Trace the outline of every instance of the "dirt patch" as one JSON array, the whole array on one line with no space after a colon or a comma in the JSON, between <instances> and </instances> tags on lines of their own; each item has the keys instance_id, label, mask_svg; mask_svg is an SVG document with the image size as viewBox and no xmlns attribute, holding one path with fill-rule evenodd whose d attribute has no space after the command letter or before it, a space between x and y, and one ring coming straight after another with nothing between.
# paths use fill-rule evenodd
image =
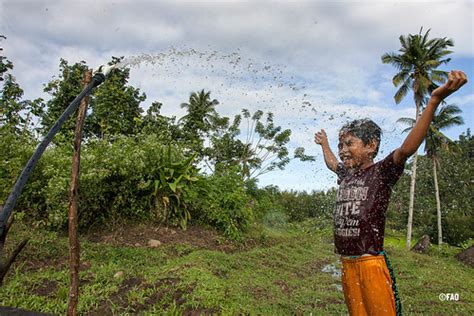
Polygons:
<instances>
[{"instance_id":1,"label":"dirt patch","mask_svg":"<svg viewBox=\"0 0 474 316\"><path fill-rule=\"evenodd\" d=\"M168 292L172 292L179 282L181 280L177 278L169 278L164 278L157 281L154 286L149 284L144 286L143 289L148 289L153 288L154 292L145 300L143 304L137 303L130 305L130 308L133 312L135 314L139 312L144 311L149 307L154 305L158 303L162 300L164 295Z\"/></svg>"},{"instance_id":2,"label":"dirt patch","mask_svg":"<svg viewBox=\"0 0 474 316\"><path fill-rule=\"evenodd\" d=\"M128 302L127 297L128 294L132 288L137 287L141 285L143 281L139 278L133 277L124 280L116 293L109 297L109 300L115 303L114 305L121 306L119 307L124 307L128 306Z\"/></svg>"},{"instance_id":3,"label":"dirt patch","mask_svg":"<svg viewBox=\"0 0 474 316\"><path fill-rule=\"evenodd\" d=\"M179 287L180 278L164 278L157 281L154 286L149 285L147 288L154 288L156 291L145 300L144 304L135 304L131 306L131 308L135 314L136 313L147 310L151 306L155 305L161 302L165 294L171 294L172 300L177 307L183 306L186 302L186 298L185 296L192 293L194 289L195 285L193 284L187 285L184 289ZM169 307L168 304L164 304L163 307L165 309Z\"/></svg>"},{"instance_id":4,"label":"dirt patch","mask_svg":"<svg viewBox=\"0 0 474 316\"><path fill-rule=\"evenodd\" d=\"M0 315L9 315L28 316L51 316L54 314L49 314L32 311L10 307L2 307L4 306L0 307Z\"/></svg>"},{"instance_id":5,"label":"dirt patch","mask_svg":"<svg viewBox=\"0 0 474 316\"><path fill-rule=\"evenodd\" d=\"M49 297L53 296L56 292L58 288L58 283L57 281L49 280L43 280L43 281L39 286L32 289L33 293L40 296Z\"/></svg>"},{"instance_id":6,"label":"dirt patch","mask_svg":"<svg viewBox=\"0 0 474 316\"><path fill-rule=\"evenodd\" d=\"M282 280L279 280L273 283L278 286L285 295L289 295L291 293L291 289L290 288L286 282Z\"/></svg>"},{"instance_id":7,"label":"dirt patch","mask_svg":"<svg viewBox=\"0 0 474 316\"><path fill-rule=\"evenodd\" d=\"M17 262L22 263L21 270L23 272L37 271L52 268L57 271L62 270L66 268L68 264L68 257L42 257L44 258L37 257L21 254L17 261Z\"/></svg>"},{"instance_id":8,"label":"dirt patch","mask_svg":"<svg viewBox=\"0 0 474 316\"><path fill-rule=\"evenodd\" d=\"M455 258L459 260L465 264L471 267L474 267L474 245L456 255Z\"/></svg>"},{"instance_id":9,"label":"dirt patch","mask_svg":"<svg viewBox=\"0 0 474 316\"><path fill-rule=\"evenodd\" d=\"M88 313L88 315L107 315L112 313L112 306L116 306L124 308L128 306L128 302L127 298L128 294L132 288L137 287L141 285L143 281L141 278L132 277L124 280L117 291L111 295L108 299L100 301L98 305L100 306L99 309Z\"/></svg>"},{"instance_id":10,"label":"dirt patch","mask_svg":"<svg viewBox=\"0 0 474 316\"><path fill-rule=\"evenodd\" d=\"M322 259L320 260L316 260L305 263L302 267L303 268L293 271L293 273L299 278L305 278L308 276L316 274L321 272L322 268L326 265L331 263L332 261L328 259Z\"/></svg>"},{"instance_id":11,"label":"dirt patch","mask_svg":"<svg viewBox=\"0 0 474 316\"><path fill-rule=\"evenodd\" d=\"M331 260L329 259L324 259L320 260L317 260L308 262L305 266L309 271L309 272L313 273L320 272L323 267L331 263Z\"/></svg>"},{"instance_id":12,"label":"dirt patch","mask_svg":"<svg viewBox=\"0 0 474 316\"><path fill-rule=\"evenodd\" d=\"M23 273L40 271L52 268L56 271L64 270L69 268L68 256L58 257L35 257L25 253L26 254L21 255L17 261L21 263L20 270ZM91 263L88 261L81 261L80 263L79 270L82 271L88 270L91 266Z\"/></svg>"},{"instance_id":13,"label":"dirt patch","mask_svg":"<svg viewBox=\"0 0 474 316\"><path fill-rule=\"evenodd\" d=\"M179 285L182 279L171 277L159 279L155 284L145 284L141 278L130 278L123 281L118 290L106 299L99 302L99 309L88 313L87 315L108 315L118 311L116 309L136 314L148 310L151 306L159 304L162 302L165 296L170 297L178 307L183 306L186 302L186 295L191 294L194 289L194 285L188 285L182 289ZM145 299L144 303L134 303L130 304L128 297L129 292L134 288L138 290L143 290L152 289L153 291L151 295ZM169 307L166 303L161 306L165 309Z\"/></svg>"},{"instance_id":14,"label":"dirt patch","mask_svg":"<svg viewBox=\"0 0 474 316\"><path fill-rule=\"evenodd\" d=\"M148 241L151 239L160 241L162 245L173 245L180 244L202 249L216 250L229 253L241 250L247 249L256 245L256 243L251 241L244 244L235 243L226 239L216 231L212 229L199 226L191 226L184 230L175 227L155 226L151 225L139 224L134 226L126 225L108 230L96 230L85 235L86 240L97 243L102 243L114 246L143 247L148 247ZM183 255L182 253L176 254Z\"/></svg>"},{"instance_id":15,"label":"dirt patch","mask_svg":"<svg viewBox=\"0 0 474 316\"><path fill-rule=\"evenodd\" d=\"M246 286L246 291L252 293L254 297L258 300L267 301L272 301L273 299L272 295L267 289L260 286L248 286L247 288Z\"/></svg>"},{"instance_id":16,"label":"dirt patch","mask_svg":"<svg viewBox=\"0 0 474 316\"><path fill-rule=\"evenodd\" d=\"M343 304L344 302L344 301L337 298L332 297L328 297L327 299L326 297L326 302L330 304L335 304L335 305L339 304Z\"/></svg>"},{"instance_id":17,"label":"dirt patch","mask_svg":"<svg viewBox=\"0 0 474 316\"><path fill-rule=\"evenodd\" d=\"M340 299L332 297L327 297L329 298L324 298L324 299L315 303L311 304L311 308L322 309L326 308L329 305L338 305L345 304L344 301L344 299Z\"/></svg>"},{"instance_id":18,"label":"dirt patch","mask_svg":"<svg viewBox=\"0 0 474 316\"><path fill-rule=\"evenodd\" d=\"M223 269L218 267L214 269L212 269L212 273L219 278L224 279L228 279L228 275L229 271L227 269Z\"/></svg>"}]
</instances>

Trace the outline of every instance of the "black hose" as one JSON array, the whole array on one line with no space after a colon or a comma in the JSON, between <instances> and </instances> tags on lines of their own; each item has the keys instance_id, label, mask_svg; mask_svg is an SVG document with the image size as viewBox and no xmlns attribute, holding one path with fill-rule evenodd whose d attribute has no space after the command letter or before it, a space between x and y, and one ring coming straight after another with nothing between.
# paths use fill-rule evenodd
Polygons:
<instances>
[{"instance_id":1,"label":"black hose","mask_svg":"<svg viewBox=\"0 0 474 316\"><path fill-rule=\"evenodd\" d=\"M50 143L61 127L68 118L77 108L83 98L90 93L93 88L101 84L105 79L105 75L102 73L96 73L93 77L91 81L82 91L70 104L55 123L44 138L42 142L38 145L35 151L21 173L16 182L3 207L3 210L0 214L0 236L2 236L7 222L26 183L30 175L44 151Z\"/></svg>"}]
</instances>

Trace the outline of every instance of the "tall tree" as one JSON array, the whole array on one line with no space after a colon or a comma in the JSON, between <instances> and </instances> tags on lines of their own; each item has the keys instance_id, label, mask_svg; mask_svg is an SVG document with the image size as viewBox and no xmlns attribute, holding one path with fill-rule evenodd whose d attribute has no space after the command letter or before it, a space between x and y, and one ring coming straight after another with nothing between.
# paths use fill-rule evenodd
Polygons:
<instances>
[{"instance_id":1,"label":"tall tree","mask_svg":"<svg viewBox=\"0 0 474 316\"><path fill-rule=\"evenodd\" d=\"M116 69L109 74L107 79L90 98L90 110L85 121L84 138L94 137L101 138L111 135L129 135L138 133L142 110L140 105L147 97L138 89L128 85L129 69ZM89 68L83 60L70 66L66 60L61 59L59 67L60 73L57 79L53 79L45 87L44 91L51 95L51 99L46 102L47 108L42 117L43 133L47 132L69 104L83 89L81 83L84 72ZM75 124L71 117L64 125L54 140L71 142ZM121 59L112 57L111 63L117 63Z\"/></svg>"},{"instance_id":2,"label":"tall tree","mask_svg":"<svg viewBox=\"0 0 474 316\"><path fill-rule=\"evenodd\" d=\"M23 90L17 82L15 77L10 73L14 68L13 63L4 56L0 56L0 81L2 81L0 92L0 127L4 128L8 128L16 134L29 132L29 129L34 117L40 114L42 103L42 99L38 99L31 101L22 99L24 92ZM0 34L0 39L6 39L6 37ZM4 50L0 46L0 51Z\"/></svg>"},{"instance_id":3,"label":"tall tree","mask_svg":"<svg viewBox=\"0 0 474 316\"><path fill-rule=\"evenodd\" d=\"M237 138L240 133L239 126L241 122L241 116L237 114L231 124L229 117L221 117L214 120L215 125L209 139L209 146L204 148L204 161L209 168L214 172L220 169L227 169L231 166L235 166L239 164L238 158L243 151L244 144Z\"/></svg>"},{"instance_id":4,"label":"tall tree","mask_svg":"<svg viewBox=\"0 0 474 316\"><path fill-rule=\"evenodd\" d=\"M230 125L230 119L226 117L215 119L216 127L213 128L213 132L210 138L210 146L205 149L206 157L214 166L214 170L218 168L227 168L233 165L238 165L241 167L242 175L247 180L255 179L264 174L277 169L283 170L291 159L297 158L303 161L315 159L304 154L304 150L301 146L295 150L293 158L289 157L289 153L287 145L290 140L291 130L282 130L281 126L274 125L273 113L269 112L264 116L264 112L259 110L252 114L246 109L242 109L242 115L236 115ZM246 126L243 137L238 138L241 132L240 126L243 122Z\"/></svg>"},{"instance_id":5,"label":"tall tree","mask_svg":"<svg viewBox=\"0 0 474 316\"><path fill-rule=\"evenodd\" d=\"M438 174L437 169L441 169L439 158L440 149L444 149L448 152L457 147L457 145L445 135L441 131L441 130L458 125L462 125L464 122L462 117L456 114L463 112L455 105L447 105L440 107L435 115L427 133L425 140L425 146L424 150L428 156L432 161L433 178L435 190L436 205L437 213L438 241L438 246L442 245L442 224L441 205L438 181ZM411 130L415 123L415 120L411 118L402 118L397 121L411 125L404 132Z\"/></svg>"},{"instance_id":6,"label":"tall tree","mask_svg":"<svg viewBox=\"0 0 474 316\"><path fill-rule=\"evenodd\" d=\"M116 69L109 74L106 81L99 87L94 95L94 102L91 102L91 112L90 116L86 122L85 135L87 137L93 136L101 138L113 135L129 135L136 134L139 130L142 110L140 104L146 99L146 95L137 88L128 85L128 81L130 74L130 69ZM119 62L122 58L112 57L111 65Z\"/></svg>"},{"instance_id":7,"label":"tall tree","mask_svg":"<svg viewBox=\"0 0 474 316\"><path fill-rule=\"evenodd\" d=\"M206 92L204 89L200 91L191 93L188 103L182 103L180 108L184 108L187 110L187 114L180 119L178 123L180 124L182 133L181 138L186 142L188 147L199 154L201 159L203 156L203 150L204 138L208 137L218 116L215 107L220 103L215 99L211 100L210 91Z\"/></svg>"},{"instance_id":8,"label":"tall tree","mask_svg":"<svg viewBox=\"0 0 474 316\"><path fill-rule=\"evenodd\" d=\"M0 81L4 81L3 76L10 68L10 70L13 69L13 65L11 61L8 60L5 56L1 55L0 56ZM3 35L0 35L0 41L5 39L7 38ZM2 46L1 48L0 46L0 52L4 51L3 50Z\"/></svg>"},{"instance_id":9,"label":"tall tree","mask_svg":"<svg viewBox=\"0 0 474 316\"><path fill-rule=\"evenodd\" d=\"M399 39L401 46L398 53L387 53L382 56L382 62L393 65L399 71L393 78L393 85L399 88L394 96L395 102L399 104L409 91L413 90L416 111L415 118L418 119L420 111L426 97L437 87L437 83L442 83L446 80L448 73L437 69L437 67L450 61L450 58L445 58L445 56L453 52L447 48L454 45L452 39L442 38L437 38L429 39L429 30L422 34L422 27L418 34L405 36L401 35ZM413 210L415 190L417 155L415 152L413 160L411 176L409 212L407 227L407 248L410 248L412 230Z\"/></svg>"},{"instance_id":10,"label":"tall tree","mask_svg":"<svg viewBox=\"0 0 474 316\"><path fill-rule=\"evenodd\" d=\"M265 122L262 122L263 112L258 110L251 116L247 109L242 109L243 116L247 121L247 125L246 138L243 149L244 149L240 159L242 166L244 176L248 178L254 178L278 168L281 170L289 163L288 150L286 144L290 141L291 129L282 130L280 126L275 126L273 118L273 113L269 112L267 113Z\"/></svg>"},{"instance_id":11,"label":"tall tree","mask_svg":"<svg viewBox=\"0 0 474 316\"><path fill-rule=\"evenodd\" d=\"M171 143L179 138L179 131L178 127L175 122L176 118L175 116L169 117L162 115L161 112L162 103L155 101L150 106L147 110L145 116L141 119L140 126L140 132L146 135L153 134L157 135L164 143Z\"/></svg>"},{"instance_id":12,"label":"tall tree","mask_svg":"<svg viewBox=\"0 0 474 316\"><path fill-rule=\"evenodd\" d=\"M61 58L59 65L60 74L57 78L52 80L47 84L45 85L44 92L48 93L51 97L46 103L46 109L42 114L41 119L42 131L45 135L64 111L75 98L83 89L81 83L84 73L88 68L84 61L69 65L67 61ZM72 141L75 127L75 118L77 115L77 109L75 114L70 117L64 124L53 141L58 142L68 142ZM91 102L93 102L93 98L91 98Z\"/></svg>"},{"instance_id":13,"label":"tall tree","mask_svg":"<svg viewBox=\"0 0 474 316\"><path fill-rule=\"evenodd\" d=\"M196 92L191 93L188 103L182 103L181 107L187 109L187 114L180 119L186 127L192 129L202 132L207 132L211 129L213 120L217 114L215 107L219 102L215 99L211 100L210 91L206 92L203 88L203 90Z\"/></svg>"}]
</instances>

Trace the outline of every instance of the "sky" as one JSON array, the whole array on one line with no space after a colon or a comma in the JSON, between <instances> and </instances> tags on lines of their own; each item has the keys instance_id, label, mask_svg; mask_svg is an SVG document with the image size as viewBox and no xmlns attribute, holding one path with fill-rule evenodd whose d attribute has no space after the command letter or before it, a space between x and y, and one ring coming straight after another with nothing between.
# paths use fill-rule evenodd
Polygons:
<instances>
[{"instance_id":1,"label":"sky","mask_svg":"<svg viewBox=\"0 0 474 316\"><path fill-rule=\"evenodd\" d=\"M325 190L336 185L336 178L325 166L320 147L313 142L315 131L326 129L332 149L336 149L338 130L346 121L367 117L379 124L384 132L377 161L399 146L406 135L402 133L404 126L396 122L400 117L414 117L415 112L411 93L398 105L392 100L397 88L391 83L396 70L393 66L381 63L381 56L388 52L397 52L400 47L399 35L417 34L422 26L433 37L446 37L455 40L450 63L439 68L445 70L463 70L469 78L474 78L474 1L396 1L392 0L332 1L175 1L144 1L138 0L96 1L0 0L0 33L8 38L2 41L3 53L14 65L13 74L25 92L25 98L50 98L43 91L43 86L59 73L59 59L64 58L71 64L82 60L93 68L110 61L112 56L124 56L131 64L130 84L146 94L148 99L141 105L145 111L155 100L163 103L162 114L179 118L185 113L180 104L187 101L191 92L204 89L220 102L216 109L220 115L232 117L244 108L253 111L273 112L275 124L292 131L289 152L300 146L316 158L314 162L291 161L284 171L277 170L259 177L259 186L274 185L290 190ZM464 87L446 100L450 104L457 104L463 112L465 125L444 131L454 140L463 132L474 126L474 88L472 79Z\"/></svg>"}]
</instances>

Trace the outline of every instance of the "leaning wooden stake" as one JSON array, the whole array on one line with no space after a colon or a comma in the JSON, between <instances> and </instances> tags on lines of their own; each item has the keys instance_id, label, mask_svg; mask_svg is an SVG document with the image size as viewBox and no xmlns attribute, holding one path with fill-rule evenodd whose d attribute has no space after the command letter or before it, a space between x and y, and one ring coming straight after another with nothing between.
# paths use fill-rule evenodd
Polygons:
<instances>
[{"instance_id":1,"label":"leaning wooden stake","mask_svg":"<svg viewBox=\"0 0 474 316\"><path fill-rule=\"evenodd\" d=\"M28 238L19 243L16 247L12 252L8 258L4 250L7 235L13 223L14 216L11 215L2 234L0 236L0 287L3 283L3 281L12 264L18 255L26 245L29 239ZM0 212L4 211L3 210L3 206L0 206Z\"/></svg>"},{"instance_id":2,"label":"leaning wooden stake","mask_svg":"<svg viewBox=\"0 0 474 316\"><path fill-rule=\"evenodd\" d=\"M74 144L74 150L72 162L72 170L71 183L69 193L68 220L69 234L69 255L70 277L70 284L67 315L77 315L77 308L79 296L79 274L80 252L80 246L78 238L78 204L77 200L79 184L80 160L80 152L82 137L82 133L89 97L87 96L83 98L79 107L75 131ZM83 82L84 86L87 86L90 82L92 77L92 73L89 69L84 75Z\"/></svg>"}]
</instances>

